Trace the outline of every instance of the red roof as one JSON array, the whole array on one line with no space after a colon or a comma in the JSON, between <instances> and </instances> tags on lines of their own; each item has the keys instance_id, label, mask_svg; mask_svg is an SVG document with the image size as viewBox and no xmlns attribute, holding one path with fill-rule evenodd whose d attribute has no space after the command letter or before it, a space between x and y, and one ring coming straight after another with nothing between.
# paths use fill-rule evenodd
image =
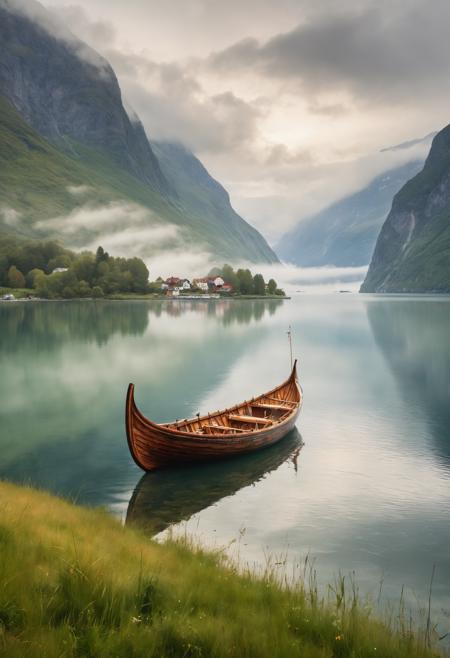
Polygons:
<instances>
[{"instance_id":1,"label":"red roof","mask_svg":"<svg viewBox=\"0 0 450 658\"><path fill-rule=\"evenodd\" d=\"M169 285L176 285L181 282L181 279L177 277L168 277L170 278L166 279L165 283Z\"/></svg>"}]
</instances>

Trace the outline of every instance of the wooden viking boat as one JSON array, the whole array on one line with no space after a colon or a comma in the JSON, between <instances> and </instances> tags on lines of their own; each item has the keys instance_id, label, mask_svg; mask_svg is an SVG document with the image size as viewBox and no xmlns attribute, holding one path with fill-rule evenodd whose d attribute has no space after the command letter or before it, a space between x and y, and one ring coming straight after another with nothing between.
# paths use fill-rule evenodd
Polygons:
<instances>
[{"instance_id":1,"label":"wooden viking boat","mask_svg":"<svg viewBox=\"0 0 450 658\"><path fill-rule=\"evenodd\" d=\"M261 395L227 409L206 415L169 423L157 424L144 417L137 408L134 399L134 384L129 384L126 402L126 429L129 449L137 465L146 471L175 464L224 458L249 452L274 444L286 435L294 426L302 405L302 391L298 381L295 361L289 378L279 386Z\"/></svg>"}]
</instances>

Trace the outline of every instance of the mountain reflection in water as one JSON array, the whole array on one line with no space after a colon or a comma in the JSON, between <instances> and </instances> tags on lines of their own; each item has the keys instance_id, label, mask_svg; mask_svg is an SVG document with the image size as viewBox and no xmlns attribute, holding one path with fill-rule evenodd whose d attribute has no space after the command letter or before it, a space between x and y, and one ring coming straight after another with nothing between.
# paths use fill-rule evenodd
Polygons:
<instances>
[{"instance_id":1,"label":"mountain reflection in water","mask_svg":"<svg viewBox=\"0 0 450 658\"><path fill-rule=\"evenodd\" d=\"M408 403L424 412L424 416L427 420L430 434L434 440L434 451L450 467L450 340L449 336L450 322L450 304L438 300L425 304L417 300L393 299L388 301L384 300L367 303L367 312L370 325L377 344L384 356L400 388L401 394Z\"/></svg>"},{"instance_id":2,"label":"mountain reflection in water","mask_svg":"<svg viewBox=\"0 0 450 658\"><path fill-rule=\"evenodd\" d=\"M234 494L241 489L255 483L280 466L290 458L297 471L297 459L302 446L302 440L298 430L294 429L285 438L275 445L240 457L205 464L167 469L146 473L139 482L129 502L126 523L139 526L151 535L161 532L171 525L185 520L204 509L213 505L223 498Z\"/></svg>"}]
</instances>

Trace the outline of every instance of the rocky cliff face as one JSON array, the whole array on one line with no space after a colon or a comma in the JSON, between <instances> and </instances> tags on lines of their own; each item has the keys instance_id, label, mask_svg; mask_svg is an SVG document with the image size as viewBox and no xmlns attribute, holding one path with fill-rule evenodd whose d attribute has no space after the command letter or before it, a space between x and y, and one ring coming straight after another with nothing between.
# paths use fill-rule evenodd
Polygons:
<instances>
[{"instance_id":1,"label":"rocky cliff face","mask_svg":"<svg viewBox=\"0 0 450 658\"><path fill-rule=\"evenodd\" d=\"M406 181L417 173L423 167L423 160L415 160L388 171L377 177L366 187L356 193L342 199L315 215L302 221L281 239L276 248L277 252L282 259L304 267L332 265L342 267L367 265L370 261L380 229L390 208L393 197Z\"/></svg>"},{"instance_id":2,"label":"rocky cliff face","mask_svg":"<svg viewBox=\"0 0 450 658\"><path fill-rule=\"evenodd\" d=\"M361 292L450 292L450 124L435 136L431 149L422 171L409 181L405 185L395 197L389 214L381 230L366 278L361 288Z\"/></svg>"},{"instance_id":3,"label":"rocky cliff face","mask_svg":"<svg viewBox=\"0 0 450 658\"><path fill-rule=\"evenodd\" d=\"M0 0L0 39L2 51L0 59L0 93L14 105L24 119L41 135L68 153L81 157L79 144L99 150L116 164L163 193L167 191L167 183L145 135L131 123L122 103L120 89L114 72L107 61L60 26L53 24L45 11L36 3L26 3L19 11L6 0Z\"/></svg>"},{"instance_id":4,"label":"rocky cliff face","mask_svg":"<svg viewBox=\"0 0 450 658\"><path fill-rule=\"evenodd\" d=\"M225 189L210 176L199 160L184 148L177 145L158 146L159 161L138 118L124 107L115 73L107 61L56 22L43 6L33 0L0 0L0 232L12 232L28 237L59 238L74 248L88 246L94 241L114 236L113 242L119 254L137 254L148 259L160 250L180 249L213 255L220 263L226 261L275 262L277 258L263 237L234 212ZM93 221L99 212L103 213L101 221ZM125 242L118 240L126 232Z\"/></svg>"}]
</instances>

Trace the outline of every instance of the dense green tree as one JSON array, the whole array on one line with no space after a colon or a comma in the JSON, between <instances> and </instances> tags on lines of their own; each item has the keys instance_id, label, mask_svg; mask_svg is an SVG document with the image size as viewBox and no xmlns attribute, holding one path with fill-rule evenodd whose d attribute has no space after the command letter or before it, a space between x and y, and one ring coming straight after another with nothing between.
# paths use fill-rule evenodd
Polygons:
<instances>
[{"instance_id":1,"label":"dense green tree","mask_svg":"<svg viewBox=\"0 0 450 658\"><path fill-rule=\"evenodd\" d=\"M1 254L0 252L0 285L7 285L7 274L9 266L9 260L6 254Z\"/></svg>"},{"instance_id":2,"label":"dense green tree","mask_svg":"<svg viewBox=\"0 0 450 658\"><path fill-rule=\"evenodd\" d=\"M254 275L253 280L253 288L254 294L259 295L265 295L266 290L265 289L265 282L263 277L262 274L258 273Z\"/></svg>"},{"instance_id":3,"label":"dense green tree","mask_svg":"<svg viewBox=\"0 0 450 658\"><path fill-rule=\"evenodd\" d=\"M207 276L211 278L215 278L219 276L223 276L223 270L222 270L218 267L214 267L210 269Z\"/></svg>"},{"instance_id":4,"label":"dense green tree","mask_svg":"<svg viewBox=\"0 0 450 658\"><path fill-rule=\"evenodd\" d=\"M62 253L48 261L48 269L50 274L56 268L69 268L71 264L73 259L71 257L68 253Z\"/></svg>"},{"instance_id":5,"label":"dense green tree","mask_svg":"<svg viewBox=\"0 0 450 658\"><path fill-rule=\"evenodd\" d=\"M94 286L92 290L92 296L95 298L100 298L104 297L104 293L103 289L99 286Z\"/></svg>"},{"instance_id":6,"label":"dense green tree","mask_svg":"<svg viewBox=\"0 0 450 658\"><path fill-rule=\"evenodd\" d=\"M44 298L48 298L49 296L48 276L47 276L41 271L39 271L34 278L34 284L33 286L36 291L36 294L40 297Z\"/></svg>"},{"instance_id":7,"label":"dense green tree","mask_svg":"<svg viewBox=\"0 0 450 658\"><path fill-rule=\"evenodd\" d=\"M83 280L89 282L93 280L95 274L96 266L96 261L92 253L88 252L83 252L77 256L72 264L71 270L75 273L77 280Z\"/></svg>"},{"instance_id":8,"label":"dense green tree","mask_svg":"<svg viewBox=\"0 0 450 658\"><path fill-rule=\"evenodd\" d=\"M127 270L131 273L132 281L132 287L133 291L138 292L146 292L148 287L149 270L145 264L140 258L135 257L127 260Z\"/></svg>"},{"instance_id":9,"label":"dense green tree","mask_svg":"<svg viewBox=\"0 0 450 658\"><path fill-rule=\"evenodd\" d=\"M268 293L274 295L272 294L276 294L277 286L277 285L276 281L272 278L268 280Z\"/></svg>"},{"instance_id":10,"label":"dense green tree","mask_svg":"<svg viewBox=\"0 0 450 658\"><path fill-rule=\"evenodd\" d=\"M12 236L2 236L0 243L0 285L23 287L27 284L35 289L38 295L47 298L91 296L95 287L97 296L119 292L148 292L148 268L140 258L130 258L112 257L100 246L95 254L88 252L76 253L65 248L56 241L23 240ZM67 268L66 272L53 272L55 268ZM27 272L27 281L22 275Z\"/></svg>"},{"instance_id":11,"label":"dense green tree","mask_svg":"<svg viewBox=\"0 0 450 658\"><path fill-rule=\"evenodd\" d=\"M109 259L109 255L107 251L106 253L101 245L97 249L95 257L96 262L99 263L103 261L107 261Z\"/></svg>"},{"instance_id":12,"label":"dense green tree","mask_svg":"<svg viewBox=\"0 0 450 658\"><path fill-rule=\"evenodd\" d=\"M237 276L239 287L239 292L244 295L253 293L253 278L251 273L249 269L237 269Z\"/></svg>"},{"instance_id":13,"label":"dense green tree","mask_svg":"<svg viewBox=\"0 0 450 658\"><path fill-rule=\"evenodd\" d=\"M22 273L15 265L11 265L8 271L7 280L9 287L14 288L24 288L26 284L24 275Z\"/></svg>"},{"instance_id":14,"label":"dense green tree","mask_svg":"<svg viewBox=\"0 0 450 658\"><path fill-rule=\"evenodd\" d=\"M76 296L81 298L86 297L90 297L92 294L92 290L87 281L81 280L82 281L78 281L75 287Z\"/></svg>"},{"instance_id":15,"label":"dense green tree","mask_svg":"<svg viewBox=\"0 0 450 658\"><path fill-rule=\"evenodd\" d=\"M26 278L26 284L28 288L34 288L35 286L36 277L41 275L45 275L44 271L43 270L38 268L33 269L27 273Z\"/></svg>"},{"instance_id":16,"label":"dense green tree","mask_svg":"<svg viewBox=\"0 0 450 658\"><path fill-rule=\"evenodd\" d=\"M233 287L233 290L239 291L239 281L237 276L235 272L231 266L227 264L222 267L221 275L225 282L229 284Z\"/></svg>"}]
</instances>

